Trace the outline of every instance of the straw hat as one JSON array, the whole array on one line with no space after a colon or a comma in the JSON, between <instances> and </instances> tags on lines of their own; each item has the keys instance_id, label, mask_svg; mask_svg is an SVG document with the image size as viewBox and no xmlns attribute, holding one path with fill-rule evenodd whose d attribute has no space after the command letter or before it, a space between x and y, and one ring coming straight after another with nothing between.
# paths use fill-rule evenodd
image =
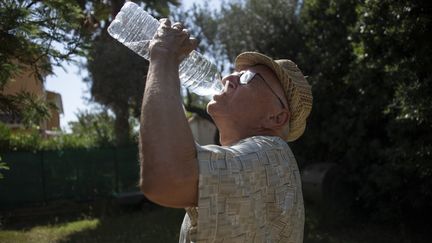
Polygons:
<instances>
[{"instance_id":1,"label":"straw hat","mask_svg":"<svg viewBox=\"0 0 432 243\"><path fill-rule=\"evenodd\" d=\"M285 59L275 60L265 55L255 52L244 52L237 56L235 63L235 70L241 70L259 64L265 65L273 70L282 85L289 107L291 114L289 122L283 132L283 138L287 141L294 141L302 135L306 126L306 119L310 113L312 106L312 95L311 88L301 71L293 61Z\"/></svg>"}]
</instances>

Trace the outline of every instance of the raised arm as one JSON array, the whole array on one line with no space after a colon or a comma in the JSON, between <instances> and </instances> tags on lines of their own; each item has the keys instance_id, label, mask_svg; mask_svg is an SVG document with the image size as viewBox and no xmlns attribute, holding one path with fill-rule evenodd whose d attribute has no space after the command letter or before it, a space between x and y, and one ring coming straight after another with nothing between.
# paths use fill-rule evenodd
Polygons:
<instances>
[{"instance_id":1,"label":"raised arm","mask_svg":"<svg viewBox=\"0 0 432 243\"><path fill-rule=\"evenodd\" d=\"M140 152L141 172L140 187L147 198L161 205L171 207L188 207L197 205L198 177L198 167L194 140L183 110L180 93L179 66L180 60L196 47L196 41L190 38L188 33L184 30L181 24L177 23L172 26L169 20L163 19L156 35L150 45L150 65L144 94L140 126Z\"/></svg>"}]
</instances>

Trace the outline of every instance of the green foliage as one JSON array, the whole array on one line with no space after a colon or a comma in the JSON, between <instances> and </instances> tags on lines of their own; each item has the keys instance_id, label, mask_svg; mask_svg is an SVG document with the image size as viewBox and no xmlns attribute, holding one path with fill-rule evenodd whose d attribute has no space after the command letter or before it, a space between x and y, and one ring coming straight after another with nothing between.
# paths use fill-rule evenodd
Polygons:
<instances>
[{"instance_id":1,"label":"green foliage","mask_svg":"<svg viewBox=\"0 0 432 243\"><path fill-rule=\"evenodd\" d=\"M157 17L160 16L164 17L168 17L170 13L170 10L169 5L176 6L180 5L180 4L178 0L163 0L165 1L157 0L146 0L144 1L144 9L151 12Z\"/></svg>"},{"instance_id":2,"label":"green foliage","mask_svg":"<svg viewBox=\"0 0 432 243\"><path fill-rule=\"evenodd\" d=\"M430 120L432 103L429 94L431 90L431 76L425 72L427 66L431 67L430 56L432 51L428 46L431 19L421 13L427 8L426 4L415 1L307 1L302 14L307 44L303 61L314 86L314 109L306 136L294 146L307 160L332 161L340 163L344 173L355 192L352 202L346 206L357 209L376 220L397 222L404 218L406 224L422 211L426 214L431 213L431 207L427 205L432 196L426 189L431 186L431 144L430 134L432 127ZM308 58L314 61L313 65L308 65ZM306 151L317 151L313 155Z\"/></svg>"},{"instance_id":3,"label":"green foliage","mask_svg":"<svg viewBox=\"0 0 432 243\"><path fill-rule=\"evenodd\" d=\"M431 209L427 204L432 195L425 190L432 184L430 179L431 167L431 140L429 136L432 127L430 121L432 103L428 94L431 90L431 80L424 70L431 66L430 57L431 49L427 47L428 34L427 25L431 21L420 13L426 6L421 3L413 1L368 1L361 3L342 1L311 1L306 4L304 11L305 33L311 36L319 36L319 43L313 38L307 38L307 44L318 69L310 72L314 85L314 110L308 132L297 148L318 151L313 155L305 153L307 160L338 161L345 170L345 174L356 189L356 195L350 206L361 210L376 219L396 222L402 218L413 221L413 214L419 212L430 213ZM332 32L321 39L321 33ZM307 55L303 61L307 63Z\"/></svg>"},{"instance_id":4,"label":"green foliage","mask_svg":"<svg viewBox=\"0 0 432 243\"><path fill-rule=\"evenodd\" d=\"M42 1L20 0L8 0L0 2L0 41L2 44L0 47L0 87L2 87L16 74L24 68L30 68L37 79L42 82L46 74L51 73L52 65L61 66L61 61L70 61L72 56L77 54L82 56L84 43L81 38L81 25L84 19L83 13L75 1L69 0L56 0ZM62 50L55 48L55 44L64 44L65 48Z\"/></svg>"},{"instance_id":5,"label":"green foliage","mask_svg":"<svg viewBox=\"0 0 432 243\"><path fill-rule=\"evenodd\" d=\"M284 1L276 0L264 1L248 0L250 1L235 1L225 2L221 6L220 12L213 10L207 5L200 7L196 6L192 9L192 13L187 12L180 15L192 19L190 24L193 28L192 33L196 35L201 41L201 50L206 51L208 55L212 56L221 67L225 69L223 65L227 60L232 61L241 51L258 51L265 52L276 57L281 57L285 55L293 56L297 56L302 41L299 37L298 32L298 17L296 14L298 3L296 0Z\"/></svg>"},{"instance_id":6,"label":"green foliage","mask_svg":"<svg viewBox=\"0 0 432 243\"><path fill-rule=\"evenodd\" d=\"M357 80L359 86L365 93L360 100L363 104L371 101L376 107L376 116L381 118L381 122L374 125L383 135L374 139L376 147L372 150L377 159L374 163L370 163L364 175L368 180L360 191L360 197L368 210L377 212L377 217L388 219L406 218L413 219L414 215L432 215L432 210L429 203L432 198L432 194L428 190L432 185L431 177L432 173L432 140L430 136L432 129L432 100L430 96L432 89L432 76L428 70L432 67L432 49L430 45L432 39L429 33L432 29L432 20L427 12L430 7L429 3L418 1L367 1L356 10L360 12L357 26L358 40L364 47L364 55L358 58L356 63L358 67L353 76ZM367 76L376 78L377 84L373 86Z\"/></svg>"},{"instance_id":7,"label":"green foliage","mask_svg":"<svg viewBox=\"0 0 432 243\"><path fill-rule=\"evenodd\" d=\"M27 129L18 129L13 131L6 125L0 122L0 151L29 151L52 150L59 150L75 148L109 147L115 145L114 134L114 117L105 110L96 112L82 111L77 114L78 121L70 122L72 133L64 133L59 130L57 135L48 136L42 133L37 126L28 127ZM132 129L129 132L132 139L129 144L137 143L137 131ZM137 125L135 120L131 119L129 122L130 127L135 128Z\"/></svg>"},{"instance_id":8,"label":"green foliage","mask_svg":"<svg viewBox=\"0 0 432 243\"><path fill-rule=\"evenodd\" d=\"M0 2L0 91L2 91L7 82L11 82L24 71L31 73L37 81L43 82L45 77L52 72L52 66L61 66L63 61L72 61L73 55L84 55L85 45L83 41L84 31L83 27L84 15L76 1L66 0L33 1L29 0L8 0ZM51 104L47 103L41 98L26 92L21 92L13 95L0 94L0 113L9 117L28 127L37 125L50 117L50 109L55 107Z\"/></svg>"},{"instance_id":9,"label":"green foliage","mask_svg":"<svg viewBox=\"0 0 432 243\"><path fill-rule=\"evenodd\" d=\"M17 93L13 95L0 95L0 111L7 111L4 113L12 115L11 117L18 119L20 124L22 124L26 127L38 126L40 124L51 117L51 110L57 110L56 105L50 102L46 102L43 98L29 92L23 91Z\"/></svg>"},{"instance_id":10,"label":"green foliage","mask_svg":"<svg viewBox=\"0 0 432 243\"><path fill-rule=\"evenodd\" d=\"M102 111L97 113L92 113L88 111L82 111L77 114L78 120L69 123L73 134L87 140L91 143L100 146L108 146L114 144L114 117L109 114L107 110Z\"/></svg>"},{"instance_id":11,"label":"green foliage","mask_svg":"<svg viewBox=\"0 0 432 243\"><path fill-rule=\"evenodd\" d=\"M24 70L30 70L41 83L46 75L50 74L53 66L61 66L64 61L70 62L75 55L85 56L89 46L93 47L88 61L92 86L91 90L94 100L112 109L116 115L115 132L117 145L123 145L130 142L129 132L129 110L132 109L135 117L139 116L147 64L146 62L112 40L107 36L106 29L112 19L124 3L122 0L96 1L51 0L47 1L18 0L8 0L0 2L0 65L0 90L19 73ZM35 99L31 100L24 97L2 96L0 98L1 112L23 119L27 126L31 126L49 117L45 106L39 101ZM178 1L174 0L158 1L141 1L146 9L165 15L169 12L168 4L178 5ZM23 101L17 105L18 100Z\"/></svg>"},{"instance_id":12,"label":"green foliage","mask_svg":"<svg viewBox=\"0 0 432 243\"><path fill-rule=\"evenodd\" d=\"M61 134L54 136L48 137L42 133L37 127L33 127L22 130L17 130L13 131L4 124L0 122L0 151L28 151L51 150L60 150L70 148L82 148L97 147L98 145L91 139L87 137L83 137L75 134Z\"/></svg>"}]
</instances>

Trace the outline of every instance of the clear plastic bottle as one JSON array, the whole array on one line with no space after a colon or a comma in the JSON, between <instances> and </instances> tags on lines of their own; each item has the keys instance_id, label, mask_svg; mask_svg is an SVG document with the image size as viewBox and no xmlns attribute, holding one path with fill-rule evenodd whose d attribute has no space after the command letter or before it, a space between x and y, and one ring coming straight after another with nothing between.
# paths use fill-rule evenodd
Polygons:
<instances>
[{"instance_id":1,"label":"clear plastic bottle","mask_svg":"<svg viewBox=\"0 0 432 243\"><path fill-rule=\"evenodd\" d=\"M159 22L136 4L132 2L126 2L108 28L108 32L110 35L142 57L149 59L149 44L159 26ZM184 59L180 65L179 71L180 75L180 81L184 87L197 94L203 96L207 96L217 94L221 92L223 87L220 81L220 75L215 65L198 52L192 51L188 57Z\"/></svg>"}]
</instances>

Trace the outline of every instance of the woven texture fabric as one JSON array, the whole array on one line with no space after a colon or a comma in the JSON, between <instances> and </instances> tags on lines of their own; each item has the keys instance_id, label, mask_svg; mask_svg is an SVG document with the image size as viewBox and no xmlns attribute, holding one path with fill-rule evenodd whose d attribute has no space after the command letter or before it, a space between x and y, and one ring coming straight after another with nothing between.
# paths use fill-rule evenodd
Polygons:
<instances>
[{"instance_id":1,"label":"woven texture fabric","mask_svg":"<svg viewBox=\"0 0 432 243\"><path fill-rule=\"evenodd\" d=\"M289 124L285 127L283 137L288 141L293 141L299 138L304 132L306 125L306 119L311 112L313 99L311 87L301 71L293 61L287 59L275 60L265 55L255 52L244 52L237 56L235 63L235 67L237 71L242 70L255 65L261 64L270 68L277 76L281 84L288 102L289 107L291 114Z\"/></svg>"},{"instance_id":2,"label":"woven texture fabric","mask_svg":"<svg viewBox=\"0 0 432 243\"><path fill-rule=\"evenodd\" d=\"M180 242L212 243L217 242L231 243L271 242L298 243L303 241L304 211L300 174L294 157L289 147L280 137L260 137L247 138L234 146L224 147L212 145L197 147L199 164L199 196L197 208L188 208L184 220L181 231Z\"/></svg>"}]
</instances>

